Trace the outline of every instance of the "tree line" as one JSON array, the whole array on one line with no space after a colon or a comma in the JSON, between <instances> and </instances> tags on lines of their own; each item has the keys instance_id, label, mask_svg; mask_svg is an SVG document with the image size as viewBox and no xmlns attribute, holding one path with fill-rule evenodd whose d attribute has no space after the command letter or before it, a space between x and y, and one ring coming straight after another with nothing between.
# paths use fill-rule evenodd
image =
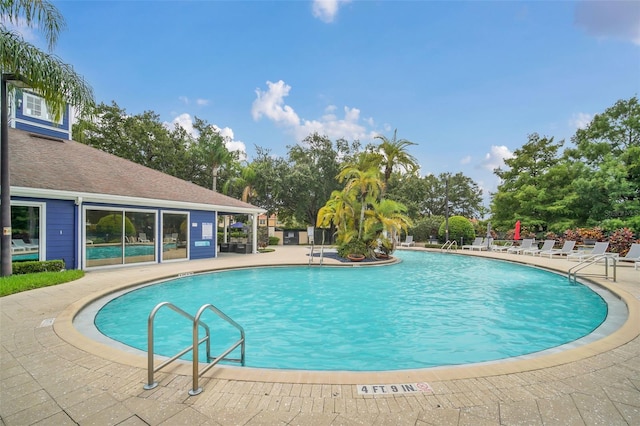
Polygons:
<instances>
[{"instance_id":1,"label":"tree line","mask_svg":"<svg viewBox=\"0 0 640 426\"><path fill-rule=\"evenodd\" d=\"M505 167L493 171L502 181L491 197L490 210L482 204L482 191L472 179L460 173L420 176L418 163L409 152L413 142L380 135L373 143L362 145L360 141L332 140L317 133L311 134L299 143L287 147L286 157L274 156L269 149L257 146L252 160L243 159L243 153L228 150L228 142L218 128L196 117L193 134L178 126L170 130L152 110L132 116L115 103L98 105L90 118L81 118L74 126L73 133L76 140L157 170L246 201L265 209L289 225L302 227L316 224L319 210L331 199L333 193L344 189L339 177L345 169L366 161L377 164L385 198L403 205L405 214L413 224L411 230L420 240L436 235L445 215L481 218L488 214L493 227L496 231L508 231L518 219L529 231L561 233L576 227L599 226L609 230L625 227L640 231L640 107L636 96L626 100L620 100L601 114L597 114L585 128L577 130L569 146L533 132L521 147L515 150L513 157L505 160ZM476 220L478 232L486 226L486 220Z\"/></svg>"}]
</instances>

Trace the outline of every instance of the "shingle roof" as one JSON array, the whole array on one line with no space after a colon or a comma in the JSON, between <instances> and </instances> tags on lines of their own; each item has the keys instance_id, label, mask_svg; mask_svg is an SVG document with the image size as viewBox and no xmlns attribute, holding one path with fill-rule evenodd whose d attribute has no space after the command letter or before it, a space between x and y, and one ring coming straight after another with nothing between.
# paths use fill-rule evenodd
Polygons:
<instances>
[{"instance_id":1,"label":"shingle roof","mask_svg":"<svg viewBox=\"0 0 640 426\"><path fill-rule=\"evenodd\" d=\"M244 212L248 209L254 211L263 210L255 206L121 158L86 145L70 140L60 140L48 138L21 130L9 129L10 153L10 181L12 187L32 188L44 190L65 191L102 195L140 198L154 200L162 200L230 207L229 212L239 209Z\"/></svg>"}]
</instances>

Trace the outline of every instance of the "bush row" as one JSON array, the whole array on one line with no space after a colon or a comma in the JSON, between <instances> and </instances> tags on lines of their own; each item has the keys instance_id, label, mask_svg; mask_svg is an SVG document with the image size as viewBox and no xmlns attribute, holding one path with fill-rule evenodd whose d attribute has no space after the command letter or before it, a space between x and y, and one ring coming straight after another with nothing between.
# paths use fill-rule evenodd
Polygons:
<instances>
[{"instance_id":1,"label":"bush row","mask_svg":"<svg viewBox=\"0 0 640 426\"><path fill-rule=\"evenodd\" d=\"M41 272L59 272L65 270L65 264L63 260L50 260L48 261L32 261L14 262L12 265L13 275L36 273Z\"/></svg>"}]
</instances>

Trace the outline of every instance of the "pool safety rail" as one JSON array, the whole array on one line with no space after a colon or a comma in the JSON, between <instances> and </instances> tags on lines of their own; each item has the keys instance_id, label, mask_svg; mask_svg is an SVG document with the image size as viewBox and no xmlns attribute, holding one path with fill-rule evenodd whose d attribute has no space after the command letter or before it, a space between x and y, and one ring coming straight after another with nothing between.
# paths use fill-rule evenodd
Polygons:
<instances>
[{"instance_id":1,"label":"pool safety rail","mask_svg":"<svg viewBox=\"0 0 640 426\"><path fill-rule=\"evenodd\" d=\"M455 240L447 240L443 245L441 248L441 251L448 251L457 249L457 241Z\"/></svg>"},{"instance_id":2,"label":"pool safety rail","mask_svg":"<svg viewBox=\"0 0 640 426\"><path fill-rule=\"evenodd\" d=\"M192 389L188 391L191 396L197 395L203 391L199 384L199 377L222 360L238 362L243 366L245 365L245 333L242 327L212 304L205 304L200 308L195 316L193 316L169 302L161 302L152 310L148 318L148 382L143 387L146 391L155 388L158 383L154 381L154 373L162 369L190 351L193 351L192 371L193 375L193 382ZM154 367L155 352L154 347L154 319L159 310L165 307L172 310L191 321L193 325L193 337L192 344L156 367ZM210 347L211 335L209 326L201 320L202 315L208 310L213 311L216 315L236 328L240 334L240 339L233 344L225 351L217 357L211 357ZM199 365L199 347L202 343L206 343L206 356L207 364L201 371ZM241 355L240 359L227 358L228 355L235 350L239 345L241 348ZM201 340L199 337L199 329L201 326L205 331L205 335Z\"/></svg>"},{"instance_id":3,"label":"pool safety rail","mask_svg":"<svg viewBox=\"0 0 640 426\"><path fill-rule=\"evenodd\" d=\"M608 254L596 255L586 258L577 265L572 267L568 271L568 279L576 282L578 272L581 271L587 267L595 264L604 260L604 274L593 274L595 273L588 274L582 273L581 276L596 276L603 277L608 280L609 278L609 265L611 262L612 276L613 282L616 282L616 278L617 258Z\"/></svg>"}]
</instances>

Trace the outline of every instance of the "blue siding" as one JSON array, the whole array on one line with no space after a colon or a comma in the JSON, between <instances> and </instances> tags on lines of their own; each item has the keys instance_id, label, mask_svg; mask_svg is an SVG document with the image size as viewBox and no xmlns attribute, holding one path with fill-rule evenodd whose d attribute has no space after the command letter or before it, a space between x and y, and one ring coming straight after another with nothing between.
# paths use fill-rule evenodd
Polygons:
<instances>
[{"instance_id":1,"label":"blue siding","mask_svg":"<svg viewBox=\"0 0 640 426\"><path fill-rule=\"evenodd\" d=\"M73 201L51 200L47 200L46 213L47 260L61 259L65 261L67 269L74 269L78 267L76 256L76 216L75 211L76 207Z\"/></svg>"},{"instance_id":2,"label":"blue siding","mask_svg":"<svg viewBox=\"0 0 640 426\"><path fill-rule=\"evenodd\" d=\"M56 123L46 120L41 119L24 114L24 101L22 105L15 110L15 116L16 120L15 124L15 128L47 136L65 139L71 139L70 116L70 112L69 105L66 104L62 119L62 123ZM17 93L18 100L23 100L24 97L21 91ZM27 122L33 123L34 124L25 123ZM22 119L26 122L21 122Z\"/></svg>"},{"instance_id":3,"label":"blue siding","mask_svg":"<svg viewBox=\"0 0 640 426\"><path fill-rule=\"evenodd\" d=\"M24 123L16 122L15 127L17 129L26 131L42 135L56 138L66 140L70 139L70 134L65 131L57 131L52 128L45 128Z\"/></svg>"},{"instance_id":4,"label":"blue siding","mask_svg":"<svg viewBox=\"0 0 640 426\"><path fill-rule=\"evenodd\" d=\"M211 258L216 255L217 235L217 227L215 221L215 212L195 211L190 211L190 222L189 226L190 232L190 259L200 259ZM204 240L202 237L202 223L209 223L213 224L213 239L209 240ZM191 226L196 223L195 227ZM210 245L204 245L208 243Z\"/></svg>"}]
</instances>

